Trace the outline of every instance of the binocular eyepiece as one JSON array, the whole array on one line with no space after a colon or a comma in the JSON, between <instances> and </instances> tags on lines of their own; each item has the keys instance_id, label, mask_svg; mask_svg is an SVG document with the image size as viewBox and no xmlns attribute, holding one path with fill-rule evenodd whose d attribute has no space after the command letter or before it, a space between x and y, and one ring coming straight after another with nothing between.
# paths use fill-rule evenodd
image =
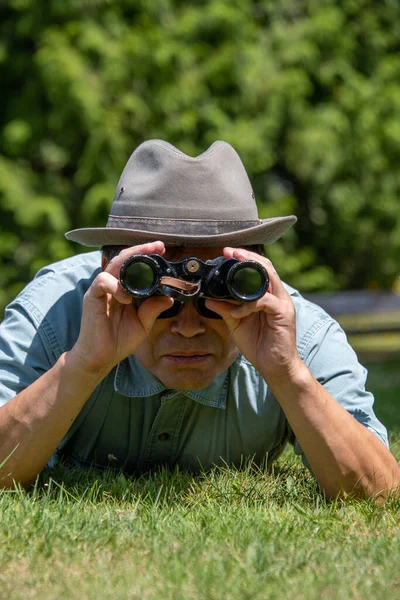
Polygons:
<instances>
[{"instance_id":1,"label":"binocular eyepiece","mask_svg":"<svg viewBox=\"0 0 400 600\"><path fill-rule=\"evenodd\" d=\"M263 296L268 289L269 279L266 269L259 262L250 260L240 261L236 259L220 257L206 262L194 257L186 258L178 262L169 262L159 255L135 255L126 260L122 265L120 271L120 281L124 290L135 298L143 300L153 295L166 295L183 302L198 298L229 299L245 302L255 301Z\"/></svg>"}]
</instances>

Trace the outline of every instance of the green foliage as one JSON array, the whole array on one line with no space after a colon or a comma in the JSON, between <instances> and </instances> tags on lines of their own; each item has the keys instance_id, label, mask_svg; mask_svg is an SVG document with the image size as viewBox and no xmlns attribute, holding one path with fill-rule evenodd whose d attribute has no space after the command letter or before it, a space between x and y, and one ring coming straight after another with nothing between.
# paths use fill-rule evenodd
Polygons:
<instances>
[{"instance_id":1,"label":"green foliage","mask_svg":"<svg viewBox=\"0 0 400 600\"><path fill-rule=\"evenodd\" d=\"M118 177L131 151L143 140L157 136L196 156L216 139L225 139L238 150L253 182L262 217L295 213L299 219L297 226L267 250L285 280L304 291L367 287L392 288L399 274L400 242L399 194L400 122L399 4L392 0L299 1L295 0L213 0L185 2L181 0L48 0L3 0L0 9L0 73L2 84L0 128L0 309L42 265L85 249L68 244L62 233L79 226L101 226L105 222Z\"/></svg>"}]
</instances>

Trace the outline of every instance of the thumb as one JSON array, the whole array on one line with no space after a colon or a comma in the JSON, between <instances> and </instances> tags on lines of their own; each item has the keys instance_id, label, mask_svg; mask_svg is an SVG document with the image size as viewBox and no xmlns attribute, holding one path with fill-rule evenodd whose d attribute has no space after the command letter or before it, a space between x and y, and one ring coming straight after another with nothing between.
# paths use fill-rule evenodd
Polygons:
<instances>
[{"instance_id":1,"label":"thumb","mask_svg":"<svg viewBox=\"0 0 400 600\"><path fill-rule=\"evenodd\" d=\"M137 315L141 323L144 330L148 335L156 320L162 312L172 307L174 302L173 299L167 296L152 296L146 300L137 308Z\"/></svg>"},{"instance_id":2,"label":"thumb","mask_svg":"<svg viewBox=\"0 0 400 600\"><path fill-rule=\"evenodd\" d=\"M219 300L207 299L205 303L207 308L218 314L222 317L230 332L233 333L237 328L240 324L241 318L232 316L231 312L237 305L236 303L228 302Z\"/></svg>"}]
</instances>

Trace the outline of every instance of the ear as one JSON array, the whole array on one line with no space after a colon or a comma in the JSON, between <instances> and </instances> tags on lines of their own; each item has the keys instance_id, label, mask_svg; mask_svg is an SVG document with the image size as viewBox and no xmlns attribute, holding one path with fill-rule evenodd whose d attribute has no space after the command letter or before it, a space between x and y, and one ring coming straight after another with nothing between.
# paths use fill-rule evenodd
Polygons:
<instances>
[{"instance_id":1,"label":"ear","mask_svg":"<svg viewBox=\"0 0 400 600\"><path fill-rule=\"evenodd\" d=\"M108 264L108 261L105 256L102 256L101 267L102 267L102 271L106 271L105 270Z\"/></svg>"}]
</instances>

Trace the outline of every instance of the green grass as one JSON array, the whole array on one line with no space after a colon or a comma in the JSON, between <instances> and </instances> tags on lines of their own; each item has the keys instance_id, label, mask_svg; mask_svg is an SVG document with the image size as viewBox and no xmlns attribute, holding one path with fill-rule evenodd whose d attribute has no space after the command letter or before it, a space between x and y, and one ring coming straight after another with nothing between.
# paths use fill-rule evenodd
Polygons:
<instances>
[{"instance_id":1,"label":"green grass","mask_svg":"<svg viewBox=\"0 0 400 600\"><path fill-rule=\"evenodd\" d=\"M196 600L201 599L251 600L291 598L302 599L353 599L400 597L400 500L393 498L383 507L370 500L326 501L312 478L289 449L271 472L249 466L242 470L221 468L196 476L180 471L159 470L135 479L107 472L58 470L51 475L44 473L31 491L16 490L0 492L0 600L21 598L144 599ZM377 396L377 413L389 428L396 459L400 458L400 413L399 409L400 375L395 364L371 367L370 384Z\"/></svg>"},{"instance_id":2,"label":"green grass","mask_svg":"<svg viewBox=\"0 0 400 600\"><path fill-rule=\"evenodd\" d=\"M388 430L389 434L389 439L392 453L396 456L397 460L400 461L400 374L399 361L398 356L396 361L380 364L376 363L369 365L368 388L374 393L375 399L375 411L378 418L384 423Z\"/></svg>"}]
</instances>

